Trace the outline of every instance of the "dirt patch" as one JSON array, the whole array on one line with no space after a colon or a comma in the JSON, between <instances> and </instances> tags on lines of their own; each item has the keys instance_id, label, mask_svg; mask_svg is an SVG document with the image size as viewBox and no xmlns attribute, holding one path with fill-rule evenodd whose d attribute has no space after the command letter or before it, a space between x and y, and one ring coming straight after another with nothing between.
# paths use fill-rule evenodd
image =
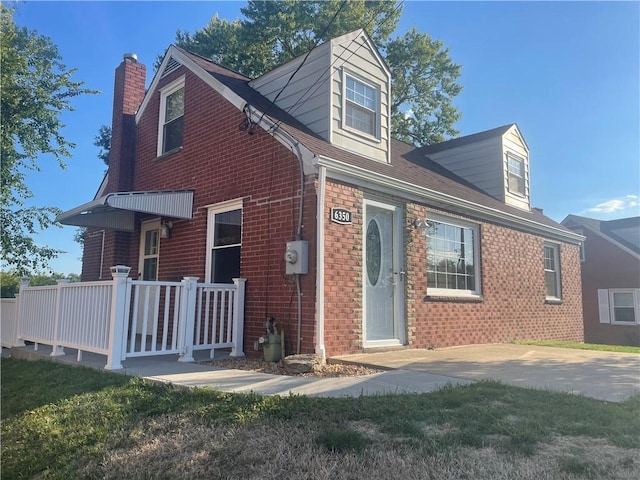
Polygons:
<instances>
[{"instance_id":1,"label":"dirt patch","mask_svg":"<svg viewBox=\"0 0 640 480\"><path fill-rule=\"evenodd\" d=\"M294 374L287 372L282 362L266 362L260 359L244 358L238 359L225 359L206 361L200 363L223 368L251 371L261 373L307 377L348 377L369 375L382 372L384 370L375 369L358 365L336 364L326 364L320 371L307 373Z\"/></svg>"}]
</instances>

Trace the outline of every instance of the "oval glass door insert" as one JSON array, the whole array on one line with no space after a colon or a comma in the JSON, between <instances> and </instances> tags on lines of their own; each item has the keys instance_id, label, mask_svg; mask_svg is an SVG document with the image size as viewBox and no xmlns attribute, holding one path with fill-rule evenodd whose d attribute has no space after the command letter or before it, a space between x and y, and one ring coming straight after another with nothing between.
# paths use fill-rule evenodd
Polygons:
<instances>
[{"instance_id":1,"label":"oval glass door insert","mask_svg":"<svg viewBox=\"0 0 640 480\"><path fill-rule=\"evenodd\" d=\"M366 247L366 266L368 279L371 285L375 286L378 283L381 269L381 238L378 224L375 219L371 219L368 223L366 237L367 242Z\"/></svg>"}]
</instances>

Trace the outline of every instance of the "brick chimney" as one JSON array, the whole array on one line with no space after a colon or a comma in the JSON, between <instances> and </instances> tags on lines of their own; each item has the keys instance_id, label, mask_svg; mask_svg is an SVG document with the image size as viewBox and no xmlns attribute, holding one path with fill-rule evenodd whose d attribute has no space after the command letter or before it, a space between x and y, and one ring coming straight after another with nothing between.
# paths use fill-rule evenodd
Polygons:
<instances>
[{"instance_id":1,"label":"brick chimney","mask_svg":"<svg viewBox=\"0 0 640 480\"><path fill-rule=\"evenodd\" d=\"M135 114L142 102L145 94L146 66L138 62L136 54L126 53L122 62L115 70L111 147L109 159L109 177L106 192L128 191L132 189L135 157L135 143L136 139Z\"/></svg>"}]
</instances>

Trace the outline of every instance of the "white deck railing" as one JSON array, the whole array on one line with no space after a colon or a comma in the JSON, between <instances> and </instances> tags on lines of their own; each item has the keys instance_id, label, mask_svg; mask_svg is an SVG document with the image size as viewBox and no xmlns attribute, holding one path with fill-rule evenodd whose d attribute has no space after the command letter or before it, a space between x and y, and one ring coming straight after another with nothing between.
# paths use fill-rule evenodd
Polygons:
<instances>
[{"instance_id":1,"label":"white deck railing","mask_svg":"<svg viewBox=\"0 0 640 480\"><path fill-rule=\"evenodd\" d=\"M231 348L231 356L243 356L244 302L244 279L234 279L234 284L197 284L197 277L186 277L180 282L155 282L128 279L129 267L112 267L113 280L104 282L60 283L56 286L30 287L23 284L16 299L15 330L15 337L9 340L14 345L20 345L23 340L52 346L52 355L64 355L64 347L77 349L79 362L84 351L107 355L106 369L120 369L125 358L165 354L180 354L179 361L193 361L193 350L210 349L212 359L216 348Z\"/></svg>"}]
</instances>

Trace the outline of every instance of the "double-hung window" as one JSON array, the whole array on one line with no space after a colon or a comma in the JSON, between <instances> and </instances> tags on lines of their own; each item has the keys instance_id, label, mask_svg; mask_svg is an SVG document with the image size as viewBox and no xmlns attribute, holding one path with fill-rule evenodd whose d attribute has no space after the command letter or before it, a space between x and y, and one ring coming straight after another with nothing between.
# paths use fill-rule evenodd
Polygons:
<instances>
[{"instance_id":1,"label":"double-hung window","mask_svg":"<svg viewBox=\"0 0 640 480\"><path fill-rule=\"evenodd\" d=\"M508 192L521 196L526 196L526 183L525 164L524 160L510 153L507 156L507 165L508 187Z\"/></svg>"},{"instance_id":2,"label":"double-hung window","mask_svg":"<svg viewBox=\"0 0 640 480\"><path fill-rule=\"evenodd\" d=\"M227 203L209 209L208 220L207 280L214 283L232 283L234 278L239 278L240 271L242 233L242 201Z\"/></svg>"},{"instance_id":3,"label":"double-hung window","mask_svg":"<svg viewBox=\"0 0 640 480\"><path fill-rule=\"evenodd\" d=\"M158 156L165 154L182 146L183 142L184 112L184 76L161 89L160 106L159 131L158 138Z\"/></svg>"},{"instance_id":4,"label":"double-hung window","mask_svg":"<svg viewBox=\"0 0 640 480\"><path fill-rule=\"evenodd\" d=\"M630 288L617 288L613 289L598 289L597 294L600 323L609 323L613 325L635 325L640 323L640 289Z\"/></svg>"},{"instance_id":5,"label":"double-hung window","mask_svg":"<svg viewBox=\"0 0 640 480\"><path fill-rule=\"evenodd\" d=\"M544 244L544 269L546 296L547 300L560 300L562 297L561 291L561 286L559 245L555 244Z\"/></svg>"},{"instance_id":6,"label":"double-hung window","mask_svg":"<svg viewBox=\"0 0 640 480\"><path fill-rule=\"evenodd\" d=\"M479 242L477 225L454 219L436 217L428 220L427 241L427 288L430 295L480 295Z\"/></svg>"},{"instance_id":7,"label":"double-hung window","mask_svg":"<svg viewBox=\"0 0 640 480\"><path fill-rule=\"evenodd\" d=\"M377 136L378 97L377 89L348 75L345 75L345 122L346 126L372 136Z\"/></svg>"}]
</instances>

